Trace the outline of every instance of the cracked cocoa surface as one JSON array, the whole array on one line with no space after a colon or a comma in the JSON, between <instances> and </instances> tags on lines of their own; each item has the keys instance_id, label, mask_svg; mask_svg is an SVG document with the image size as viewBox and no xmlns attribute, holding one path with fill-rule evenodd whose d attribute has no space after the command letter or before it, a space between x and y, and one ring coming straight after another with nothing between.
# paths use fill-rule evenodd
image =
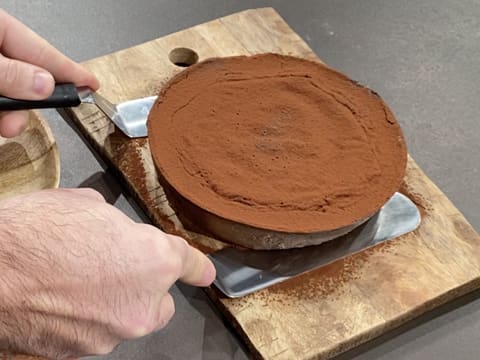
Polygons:
<instances>
[{"instance_id":1,"label":"cracked cocoa surface","mask_svg":"<svg viewBox=\"0 0 480 360\"><path fill-rule=\"evenodd\" d=\"M174 77L163 89L149 116L149 141L156 166L166 180L183 196L198 206L224 218L257 227L279 231L302 233L330 230L349 225L372 214L379 209L400 186L406 169L406 149L401 130L392 113L377 94L349 79L344 75L318 63L281 55L265 54L253 56L210 59L193 66Z\"/></svg>"}]
</instances>

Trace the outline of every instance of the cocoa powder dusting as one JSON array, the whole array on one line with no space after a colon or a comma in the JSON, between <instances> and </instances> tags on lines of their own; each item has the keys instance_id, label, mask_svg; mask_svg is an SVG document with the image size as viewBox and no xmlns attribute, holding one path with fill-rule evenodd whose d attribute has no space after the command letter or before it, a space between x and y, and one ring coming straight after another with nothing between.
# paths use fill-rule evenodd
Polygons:
<instances>
[{"instance_id":1,"label":"cocoa powder dusting","mask_svg":"<svg viewBox=\"0 0 480 360\"><path fill-rule=\"evenodd\" d=\"M112 151L113 157L112 161L116 164L121 173L125 176L127 185L133 189L132 194L140 198L144 209L147 212L154 223L168 233L180 236L184 238L194 247L205 253L209 253L213 250L194 241L188 232L177 229L172 221L156 206L147 187L147 176L140 150L146 146L146 139L142 138L132 139L124 142L123 134L119 136L111 136L109 139L109 145Z\"/></svg>"},{"instance_id":2,"label":"cocoa powder dusting","mask_svg":"<svg viewBox=\"0 0 480 360\"><path fill-rule=\"evenodd\" d=\"M165 86L150 113L148 122L151 151L157 168L169 183L183 196L198 206L224 218L260 228L286 232L307 233L336 229L371 215L399 188L405 172L407 158L405 143L400 128L391 112L378 95L335 71L318 63L287 56L265 54L251 57L237 57L210 59L189 68L175 77Z\"/></svg>"},{"instance_id":3,"label":"cocoa powder dusting","mask_svg":"<svg viewBox=\"0 0 480 360\"><path fill-rule=\"evenodd\" d=\"M377 245L348 257L319 268L300 275L271 287L265 290L265 296L269 299L274 299L284 303L293 301L295 303L302 300L313 300L322 297L331 297L341 296L343 288L350 282L360 278L362 273L362 266L367 263L370 256L376 253L381 253L390 251L394 242L388 241Z\"/></svg>"}]
</instances>

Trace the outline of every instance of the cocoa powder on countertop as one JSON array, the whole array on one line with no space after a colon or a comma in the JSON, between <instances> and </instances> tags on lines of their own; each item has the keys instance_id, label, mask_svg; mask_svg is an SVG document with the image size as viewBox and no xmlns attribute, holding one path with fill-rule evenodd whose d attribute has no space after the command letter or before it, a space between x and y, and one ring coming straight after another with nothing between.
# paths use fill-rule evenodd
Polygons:
<instances>
[{"instance_id":1,"label":"cocoa powder on countertop","mask_svg":"<svg viewBox=\"0 0 480 360\"><path fill-rule=\"evenodd\" d=\"M406 169L406 149L401 130L390 110L378 95L341 74L319 63L281 55L265 54L249 57L244 56L210 59L189 68L176 76L165 86L150 113L148 122L151 151L157 168L168 182L183 196L202 208L227 219L257 227L278 231L303 233L323 231L339 228L371 215L382 206L393 193L399 189Z\"/></svg>"}]
</instances>

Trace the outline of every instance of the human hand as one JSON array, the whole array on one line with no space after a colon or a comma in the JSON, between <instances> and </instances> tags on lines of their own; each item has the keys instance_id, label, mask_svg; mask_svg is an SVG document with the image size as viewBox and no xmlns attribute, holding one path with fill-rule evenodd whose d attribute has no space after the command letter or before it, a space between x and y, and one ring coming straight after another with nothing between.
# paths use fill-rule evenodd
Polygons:
<instances>
[{"instance_id":1,"label":"human hand","mask_svg":"<svg viewBox=\"0 0 480 360\"><path fill-rule=\"evenodd\" d=\"M120 211L105 202L101 195L91 189L46 190L0 201L0 349L55 358L62 358L109 353L121 340L143 336L166 325L174 312L174 302L168 290L177 279L196 286L208 286L215 278L215 270L211 262L199 251L191 247L181 238L163 233L153 226L135 223Z\"/></svg>"},{"instance_id":2,"label":"human hand","mask_svg":"<svg viewBox=\"0 0 480 360\"><path fill-rule=\"evenodd\" d=\"M19 21L0 9L0 95L8 97L29 100L43 100L52 94L56 82L72 82L79 86L87 86L94 90L99 89L99 82L93 74L58 51L45 40ZM18 135L26 126L28 122L28 115L26 111L0 113L0 136L11 137Z\"/></svg>"}]
</instances>

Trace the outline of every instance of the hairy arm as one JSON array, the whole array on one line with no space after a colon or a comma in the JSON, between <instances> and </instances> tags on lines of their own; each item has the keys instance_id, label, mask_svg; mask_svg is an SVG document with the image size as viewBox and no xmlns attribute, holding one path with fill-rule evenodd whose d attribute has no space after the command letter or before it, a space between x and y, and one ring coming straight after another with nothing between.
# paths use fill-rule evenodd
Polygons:
<instances>
[{"instance_id":1,"label":"hairy arm","mask_svg":"<svg viewBox=\"0 0 480 360\"><path fill-rule=\"evenodd\" d=\"M151 226L135 223L121 212L106 203L100 195L92 190L80 189L76 190L50 190L0 201L0 346L17 352L60 358L109 353L120 341L145 335L164 326L174 313L173 300L168 291L175 281L179 279L192 285L205 286L210 284L215 276L215 269L209 260L197 250L189 247L183 239L166 234Z\"/></svg>"}]
</instances>

